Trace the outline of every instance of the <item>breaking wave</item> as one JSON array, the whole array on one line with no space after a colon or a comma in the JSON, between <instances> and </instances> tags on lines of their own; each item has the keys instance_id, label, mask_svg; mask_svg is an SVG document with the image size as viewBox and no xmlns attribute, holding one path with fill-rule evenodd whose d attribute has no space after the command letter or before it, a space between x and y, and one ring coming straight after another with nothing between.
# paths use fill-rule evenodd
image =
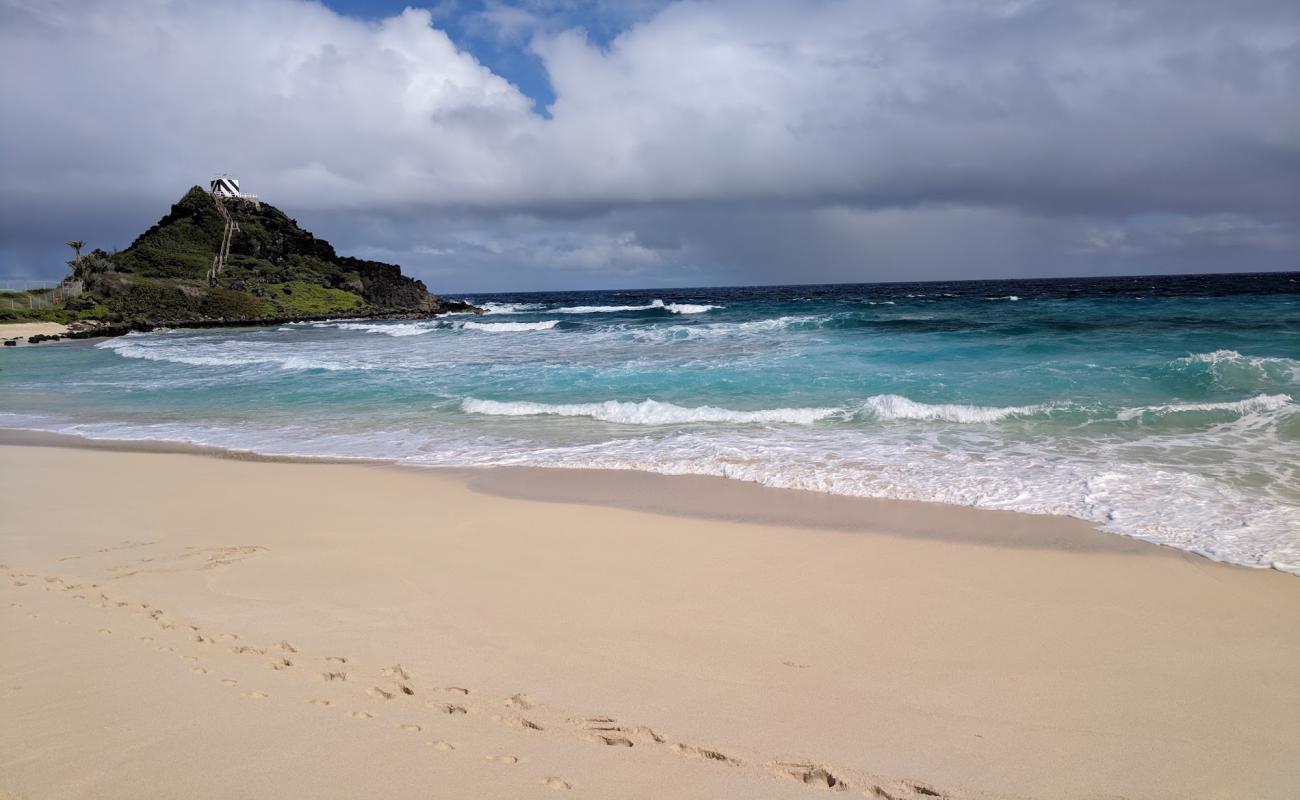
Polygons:
<instances>
[{"instance_id":1,"label":"breaking wave","mask_svg":"<svg viewBox=\"0 0 1300 800\"><path fill-rule=\"evenodd\" d=\"M587 417L606 422L643 425L664 425L694 423L785 423L807 425L830 419L850 420L855 419L937 421L957 423L989 423L1017 416L1031 415L1048 410L1049 406L989 407L954 404L925 404L897 395L877 395L853 406L831 407L777 408L754 410L738 410L709 406L686 407L650 399L639 402L607 401L584 403L552 404L522 401L511 402L465 398L461 407L464 412L498 416L541 416Z\"/></svg>"},{"instance_id":2,"label":"breaking wave","mask_svg":"<svg viewBox=\"0 0 1300 800\"><path fill-rule=\"evenodd\" d=\"M558 320L548 320L536 322L512 322L484 323L469 321L462 323L463 329L491 332L521 332L549 330L556 327Z\"/></svg>"},{"instance_id":3,"label":"breaking wave","mask_svg":"<svg viewBox=\"0 0 1300 800\"><path fill-rule=\"evenodd\" d=\"M1117 418L1124 421L1137 419L1146 415L1157 415L1202 412L1223 412L1240 415L1281 410L1293 404L1290 395L1281 394L1267 395L1262 394L1238 401L1193 403L1155 405L1122 410L1117 414Z\"/></svg>"},{"instance_id":4,"label":"breaking wave","mask_svg":"<svg viewBox=\"0 0 1300 800\"><path fill-rule=\"evenodd\" d=\"M587 417L606 422L636 425L662 425L711 422L744 423L785 423L806 425L843 413L843 408L781 408L750 411L734 410L709 406L685 407L649 399L639 402L608 401L591 403L553 404L529 402L505 402L472 398L466 398L461 405L464 412L497 416L527 416L550 415L566 417Z\"/></svg>"},{"instance_id":5,"label":"breaking wave","mask_svg":"<svg viewBox=\"0 0 1300 800\"><path fill-rule=\"evenodd\" d=\"M336 323L328 325L320 325L316 327L330 327L341 330L356 331L388 335L394 337L400 337L426 334L437 329L441 325L422 322L400 324L388 323Z\"/></svg>"},{"instance_id":6,"label":"breaking wave","mask_svg":"<svg viewBox=\"0 0 1300 800\"><path fill-rule=\"evenodd\" d=\"M487 314L493 315L498 314L513 314L528 313L544 309L544 305L537 303L496 303L489 302L485 303L475 304ZM471 312L458 312L461 313L473 313Z\"/></svg>"},{"instance_id":7,"label":"breaking wave","mask_svg":"<svg viewBox=\"0 0 1300 800\"><path fill-rule=\"evenodd\" d=\"M981 423L994 422L1012 417L1032 415L1050 410L1051 406L1041 405L1006 407L991 407L954 404L929 404L913 401L903 396L891 394L870 397L861 405L861 411L883 420L903 420L940 421L960 423Z\"/></svg>"},{"instance_id":8,"label":"breaking wave","mask_svg":"<svg viewBox=\"0 0 1300 800\"><path fill-rule=\"evenodd\" d=\"M674 303L666 304L660 299L656 299L649 304L636 306L573 306L554 309L552 313L575 314L587 314L644 311L662 309L674 314L698 314L723 307L718 305Z\"/></svg>"},{"instance_id":9,"label":"breaking wave","mask_svg":"<svg viewBox=\"0 0 1300 800\"><path fill-rule=\"evenodd\" d=\"M208 367L272 366L287 370L310 370L343 371L372 369L373 365L324 360L289 353L273 347L244 345L238 348L229 343L212 343L197 347L192 345L193 340L183 340L154 344L145 344L128 336L97 343L96 348L112 351L125 358Z\"/></svg>"}]
</instances>

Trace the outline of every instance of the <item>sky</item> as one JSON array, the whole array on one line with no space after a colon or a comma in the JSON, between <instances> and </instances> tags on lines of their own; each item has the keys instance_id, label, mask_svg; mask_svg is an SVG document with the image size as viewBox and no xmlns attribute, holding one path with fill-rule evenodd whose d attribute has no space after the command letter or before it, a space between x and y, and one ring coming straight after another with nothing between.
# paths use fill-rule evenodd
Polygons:
<instances>
[{"instance_id":1,"label":"sky","mask_svg":"<svg viewBox=\"0 0 1300 800\"><path fill-rule=\"evenodd\" d=\"M0 0L0 48L10 66L0 76L0 281L56 279L66 273L69 238L109 250L125 248L192 185L226 172L346 254L397 263L437 293L1107 275L1300 269L1300 4L1292 0L678 0L448 0L426 5L376 0Z\"/></svg>"}]
</instances>

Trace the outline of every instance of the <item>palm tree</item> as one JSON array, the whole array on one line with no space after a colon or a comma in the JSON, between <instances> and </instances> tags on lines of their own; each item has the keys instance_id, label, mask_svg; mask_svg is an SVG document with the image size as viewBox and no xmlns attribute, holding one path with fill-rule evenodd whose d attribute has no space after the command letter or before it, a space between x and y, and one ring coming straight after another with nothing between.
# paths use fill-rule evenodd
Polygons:
<instances>
[{"instance_id":1,"label":"palm tree","mask_svg":"<svg viewBox=\"0 0 1300 800\"><path fill-rule=\"evenodd\" d=\"M75 261L79 264L81 257L81 251L85 244L85 242L81 240L71 240L65 243L75 251Z\"/></svg>"}]
</instances>

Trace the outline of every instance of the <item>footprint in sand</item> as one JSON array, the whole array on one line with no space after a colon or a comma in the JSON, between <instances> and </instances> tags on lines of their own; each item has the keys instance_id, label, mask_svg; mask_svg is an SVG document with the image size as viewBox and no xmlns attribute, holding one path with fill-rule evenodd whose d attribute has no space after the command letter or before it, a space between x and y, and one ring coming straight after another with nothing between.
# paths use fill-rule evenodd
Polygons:
<instances>
[{"instance_id":1,"label":"footprint in sand","mask_svg":"<svg viewBox=\"0 0 1300 800\"><path fill-rule=\"evenodd\" d=\"M348 680L348 672L326 672L319 674L320 680L327 682L340 682Z\"/></svg>"},{"instance_id":2,"label":"footprint in sand","mask_svg":"<svg viewBox=\"0 0 1300 800\"><path fill-rule=\"evenodd\" d=\"M381 675L385 677L390 677L397 678L401 680L409 680L410 676L404 668L399 664L389 667L381 669Z\"/></svg>"},{"instance_id":3,"label":"footprint in sand","mask_svg":"<svg viewBox=\"0 0 1300 800\"><path fill-rule=\"evenodd\" d=\"M543 779L542 783L550 788L558 790L569 790L573 788L570 783L560 778L554 776L550 776Z\"/></svg>"},{"instance_id":4,"label":"footprint in sand","mask_svg":"<svg viewBox=\"0 0 1300 800\"><path fill-rule=\"evenodd\" d=\"M390 700L395 696L395 694L378 687L372 687L366 690L366 694L377 699Z\"/></svg>"},{"instance_id":5,"label":"footprint in sand","mask_svg":"<svg viewBox=\"0 0 1300 800\"><path fill-rule=\"evenodd\" d=\"M164 645L157 648L157 652L174 652L174 647Z\"/></svg>"},{"instance_id":6,"label":"footprint in sand","mask_svg":"<svg viewBox=\"0 0 1300 800\"><path fill-rule=\"evenodd\" d=\"M672 750L680 755L689 758L721 762L733 766L738 766L742 763L736 759L714 750L677 743L671 746Z\"/></svg>"},{"instance_id":7,"label":"footprint in sand","mask_svg":"<svg viewBox=\"0 0 1300 800\"><path fill-rule=\"evenodd\" d=\"M97 632L103 635L111 635L112 633L111 629L105 628L100 628Z\"/></svg>"},{"instance_id":8,"label":"footprint in sand","mask_svg":"<svg viewBox=\"0 0 1300 800\"><path fill-rule=\"evenodd\" d=\"M540 725L520 716L514 715L506 716L494 715L490 718L496 722L512 727L537 731L542 731L543 729Z\"/></svg>"},{"instance_id":9,"label":"footprint in sand","mask_svg":"<svg viewBox=\"0 0 1300 800\"><path fill-rule=\"evenodd\" d=\"M138 637L138 641L153 641L153 637L144 635Z\"/></svg>"},{"instance_id":10,"label":"footprint in sand","mask_svg":"<svg viewBox=\"0 0 1300 800\"><path fill-rule=\"evenodd\" d=\"M630 748L635 745L631 740L623 736L599 734L593 734L587 737L590 741L609 746L617 746Z\"/></svg>"},{"instance_id":11,"label":"footprint in sand","mask_svg":"<svg viewBox=\"0 0 1300 800\"><path fill-rule=\"evenodd\" d=\"M835 790L843 790L848 788L848 784L838 777L832 774L826 767L814 764L800 763L779 762L773 765L777 770L778 775L792 778L805 784Z\"/></svg>"},{"instance_id":12,"label":"footprint in sand","mask_svg":"<svg viewBox=\"0 0 1300 800\"><path fill-rule=\"evenodd\" d=\"M344 664L348 663L348 659L345 657L330 656L325 658L326 663L339 664Z\"/></svg>"},{"instance_id":13,"label":"footprint in sand","mask_svg":"<svg viewBox=\"0 0 1300 800\"><path fill-rule=\"evenodd\" d=\"M373 719L373 714L363 711L351 711L347 713L349 717L359 719Z\"/></svg>"},{"instance_id":14,"label":"footprint in sand","mask_svg":"<svg viewBox=\"0 0 1300 800\"><path fill-rule=\"evenodd\" d=\"M401 730L408 732L417 733L422 731L421 726L414 724L402 724L398 726Z\"/></svg>"},{"instance_id":15,"label":"footprint in sand","mask_svg":"<svg viewBox=\"0 0 1300 800\"><path fill-rule=\"evenodd\" d=\"M503 704L507 707L522 710L529 710L533 708L534 704L526 699L526 694L518 693L505 700Z\"/></svg>"},{"instance_id":16,"label":"footprint in sand","mask_svg":"<svg viewBox=\"0 0 1300 800\"><path fill-rule=\"evenodd\" d=\"M202 675L207 674L207 670L205 668L196 666L190 669L193 674Z\"/></svg>"},{"instance_id":17,"label":"footprint in sand","mask_svg":"<svg viewBox=\"0 0 1300 800\"><path fill-rule=\"evenodd\" d=\"M275 660L270 663L271 669L279 671L292 667L293 663L288 657L283 657Z\"/></svg>"},{"instance_id":18,"label":"footprint in sand","mask_svg":"<svg viewBox=\"0 0 1300 800\"><path fill-rule=\"evenodd\" d=\"M463 706L447 703L430 703L429 707L433 709L449 715L460 714L467 714L468 710Z\"/></svg>"},{"instance_id":19,"label":"footprint in sand","mask_svg":"<svg viewBox=\"0 0 1300 800\"><path fill-rule=\"evenodd\" d=\"M327 699L312 699L308 701L311 704L321 707L328 707L332 705L331 701Z\"/></svg>"},{"instance_id":20,"label":"footprint in sand","mask_svg":"<svg viewBox=\"0 0 1300 800\"><path fill-rule=\"evenodd\" d=\"M459 694L463 696L470 694L469 690L461 687L453 686L441 688L441 692Z\"/></svg>"},{"instance_id":21,"label":"footprint in sand","mask_svg":"<svg viewBox=\"0 0 1300 800\"><path fill-rule=\"evenodd\" d=\"M250 699L265 699L269 697L269 694L261 691L252 691L241 693L241 696Z\"/></svg>"},{"instance_id":22,"label":"footprint in sand","mask_svg":"<svg viewBox=\"0 0 1300 800\"><path fill-rule=\"evenodd\" d=\"M448 742L440 740L428 743L434 749L442 751L451 751L456 749L454 745Z\"/></svg>"},{"instance_id":23,"label":"footprint in sand","mask_svg":"<svg viewBox=\"0 0 1300 800\"><path fill-rule=\"evenodd\" d=\"M220 682L223 686L234 687L238 685L238 681L233 679L222 679Z\"/></svg>"},{"instance_id":24,"label":"footprint in sand","mask_svg":"<svg viewBox=\"0 0 1300 800\"><path fill-rule=\"evenodd\" d=\"M513 765L518 763L520 759L516 756L512 755L489 755L485 759L503 764Z\"/></svg>"}]
</instances>

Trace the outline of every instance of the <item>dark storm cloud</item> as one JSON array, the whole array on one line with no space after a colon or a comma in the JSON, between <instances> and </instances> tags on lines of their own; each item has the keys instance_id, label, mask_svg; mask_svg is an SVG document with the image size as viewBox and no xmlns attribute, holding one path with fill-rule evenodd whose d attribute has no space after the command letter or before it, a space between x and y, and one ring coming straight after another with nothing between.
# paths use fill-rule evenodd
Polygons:
<instances>
[{"instance_id":1,"label":"dark storm cloud","mask_svg":"<svg viewBox=\"0 0 1300 800\"><path fill-rule=\"evenodd\" d=\"M417 10L371 24L296 0L211 4L174 0L118 4L0 0L0 45L30 71L0 77L0 98L18 124L0 130L1 208L16 214L0 228L1 271L51 270L28 259L76 234L123 246L142 226L110 199L88 204L78 197L119 198L130 209L151 198L154 218L188 185L226 169L345 249L401 262L437 284L459 288L875 279L1109 272L1296 267L1300 196L1300 7L1291 2L898 2L705 2L647 6L624 33L596 41L552 24L544 3L490 4L479 24L500 26L502 40L529 42L556 94L548 115L438 30L436 17ZM206 57L218 41L226 50L223 64Z\"/></svg>"}]
</instances>

